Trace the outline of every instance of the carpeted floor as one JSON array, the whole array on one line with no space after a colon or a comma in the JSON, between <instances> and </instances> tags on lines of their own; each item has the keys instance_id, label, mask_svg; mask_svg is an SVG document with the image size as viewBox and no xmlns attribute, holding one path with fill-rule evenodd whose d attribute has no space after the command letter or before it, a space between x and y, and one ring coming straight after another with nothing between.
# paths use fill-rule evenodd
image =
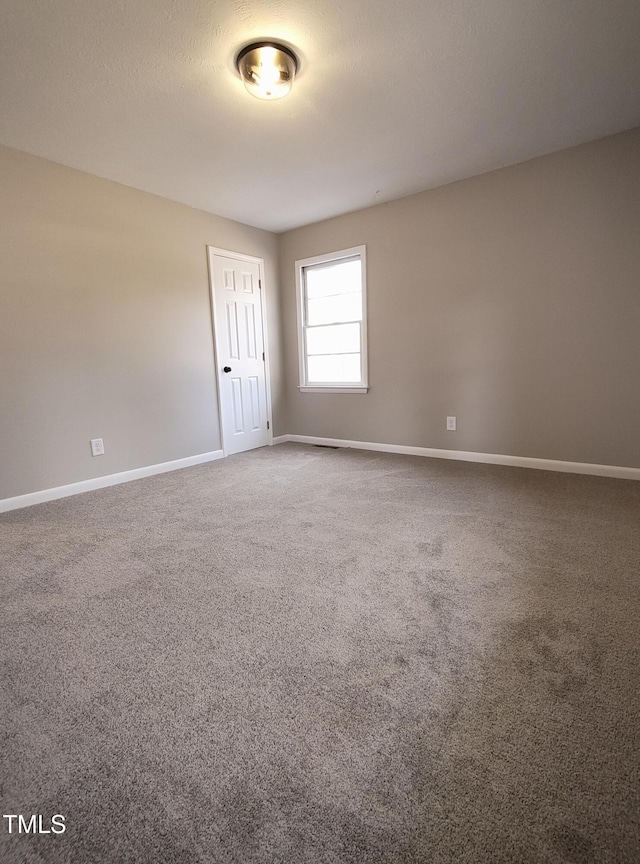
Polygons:
<instances>
[{"instance_id":1,"label":"carpeted floor","mask_svg":"<svg viewBox=\"0 0 640 864\"><path fill-rule=\"evenodd\" d=\"M282 445L0 516L2 552L2 814L65 815L65 834L32 836L0 829L0 861L78 864L227 864L338 864L484 864L621 864L640 860L640 483L344 450Z\"/></svg>"}]
</instances>

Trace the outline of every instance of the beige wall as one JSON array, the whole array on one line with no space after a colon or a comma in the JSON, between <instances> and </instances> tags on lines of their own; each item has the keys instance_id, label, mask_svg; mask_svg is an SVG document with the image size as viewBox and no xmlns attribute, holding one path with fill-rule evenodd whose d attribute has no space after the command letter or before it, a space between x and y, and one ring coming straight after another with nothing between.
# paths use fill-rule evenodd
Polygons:
<instances>
[{"instance_id":1,"label":"beige wall","mask_svg":"<svg viewBox=\"0 0 640 864\"><path fill-rule=\"evenodd\" d=\"M265 258L275 430L282 434L280 334L275 235L245 226L12 150L0 147L0 499L219 449L220 445L206 253L207 243ZM106 455L94 458L90 455L89 438L104 437Z\"/></svg>"},{"instance_id":2,"label":"beige wall","mask_svg":"<svg viewBox=\"0 0 640 864\"><path fill-rule=\"evenodd\" d=\"M367 441L640 467L640 128L622 134L434 190L289 232L279 237L286 359L287 430L292 433ZM294 260L362 244L367 246L369 323L369 393L365 395L302 394L298 393ZM445 432L446 415L458 416L458 432Z\"/></svg>"}]
</instances>

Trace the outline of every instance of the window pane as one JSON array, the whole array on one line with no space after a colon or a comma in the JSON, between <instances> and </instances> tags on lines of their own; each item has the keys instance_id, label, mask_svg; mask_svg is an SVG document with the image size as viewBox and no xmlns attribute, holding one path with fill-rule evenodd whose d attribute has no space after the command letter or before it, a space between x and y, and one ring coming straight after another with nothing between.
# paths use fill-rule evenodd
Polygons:
<instances>
[{"instance_id":1,"label":"window pane","mask_svg":"<svg viewBox=\"0 0 640 864\"><path fill-rule=\"evenodd\" d=\"M307 329L306 333L307 343L307 353L311 355L353 353L360 351L360 324L342 324L335 326L326 326Z\"/></svg>"},{"instance_id":2,"label":"window pane","mask_svg":"<svg viewBox=\"0 0 640 864\"><path fill-rule=\"evenodd\" d=\"M305 268L305 273L307 297L316 298L336 294L341 294L361 291L361 263L360 259L344 261L314 268Z\"/></svg>"},{"instance_id":3,"label":"window pane","mask_svg":"<svg viewBox=\"0 0 640 864\"><path fill-rule=\"evenodd\" d=\"M307 300L307 325L317 325L362 320L362 294L354 293L323 297Z\"/></svg>"},{"instance_id":4,"label":"window pane","mask_svg":"<svg viewBox=\"0 0 640 864\"><path fill-rule=\"evenodd\" d=\"M353 354L309 356L307 360L308 366L308 383L360 383L361 377L360 354Z\"/></svg>"}]
</instances>

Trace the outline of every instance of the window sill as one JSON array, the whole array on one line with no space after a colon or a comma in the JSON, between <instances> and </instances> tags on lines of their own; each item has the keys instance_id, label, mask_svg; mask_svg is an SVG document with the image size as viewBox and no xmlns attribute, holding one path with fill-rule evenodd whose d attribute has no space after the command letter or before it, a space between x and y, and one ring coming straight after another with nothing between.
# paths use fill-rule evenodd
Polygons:
<instances>
[{"instance_id":1,"label":"window sill","mask_svg":"<svg viewBox=\"0 0 640 864\"><path fill-rule=\"evenodd\" d=\"M301 393L336 393L359 394L366 394L368 391L368 386L342 387L305 386L299 386L298 388Z\"/></svg>"}]
</instances>

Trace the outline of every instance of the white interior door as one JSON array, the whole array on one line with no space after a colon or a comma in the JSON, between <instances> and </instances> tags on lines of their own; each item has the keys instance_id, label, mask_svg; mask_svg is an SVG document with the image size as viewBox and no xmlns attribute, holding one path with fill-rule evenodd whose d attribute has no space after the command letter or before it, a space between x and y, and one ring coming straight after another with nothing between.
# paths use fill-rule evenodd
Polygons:
<instances>
[{"instance_id":1,"label":"white interior door","mask_svg":"<svg viewBox=\"0 0 640 864\"><path fill-rule=\"evenodd\" d=\"M259 260L216 251L209 249L212 285L212 301L214 316L214 329L223 444L225 456L269 444L271 439L269 424L263 319L262 290Z\"/></svg>"}]
</instances>

